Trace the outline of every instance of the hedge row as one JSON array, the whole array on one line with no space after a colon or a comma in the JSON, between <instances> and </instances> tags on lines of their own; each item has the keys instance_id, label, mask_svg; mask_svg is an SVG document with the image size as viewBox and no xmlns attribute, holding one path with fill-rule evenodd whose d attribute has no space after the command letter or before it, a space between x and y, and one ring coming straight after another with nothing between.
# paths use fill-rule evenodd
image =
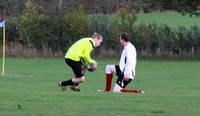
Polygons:
<instances>
[{"instance_id":1,"label":"hedge row","mask_svg":"<svg viewBox=\"0 0 200 116\"><path fill-rule=\"evenodd\" d=\"M133 42L137 49L139 56L150 57L158 56L187 57L200 57L200 29L198 26L194 26L189 29L182 27L175 29L163 24L146 24L134 25L135 20L137 19L134 13L130 13L125 9L120 9L116 14L110 15L97 14L95 15L86 15L83 9L78 9L64 16L56 15L45 15L39 14L33 6L29 6L24 10L23 14L19 17L8 17L6 28L7 32L7 40L8 46L16 48L20 46L26 49L33 49L38 52L45 51L41 53L51 52L51 56L53 54L64 54L68 47L75 41L82 37L91 36L94 32L98 32L104 36L104 41L103 46L96 51L99 55L99 51L102 55L106 55L112 51L112 55L118 55L119 48L119 36L120 32L125 31L129 32L131 36L131 42ZM23 52L19 50L14 52ZM13 50L7 50L11 52ZM14 53L8 53L12 55Z\"/></svg>"}]
</instances>

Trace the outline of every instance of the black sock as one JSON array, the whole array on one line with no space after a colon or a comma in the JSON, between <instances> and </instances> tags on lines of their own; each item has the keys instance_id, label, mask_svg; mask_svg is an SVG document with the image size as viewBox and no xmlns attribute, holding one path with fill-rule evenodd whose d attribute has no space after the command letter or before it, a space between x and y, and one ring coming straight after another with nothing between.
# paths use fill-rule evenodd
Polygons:
<instances>
[{"instance_id":1,"label":"black sock","mask_svg":"<svg viewBox=\"0 0 200 116\"><path fill-rule=\"evenodd\" d=\"M75 84L72 82L72 79L70 79L66 81L62 81L61 84L63 86L70 86Z\"/></svg>"}]
</instances>

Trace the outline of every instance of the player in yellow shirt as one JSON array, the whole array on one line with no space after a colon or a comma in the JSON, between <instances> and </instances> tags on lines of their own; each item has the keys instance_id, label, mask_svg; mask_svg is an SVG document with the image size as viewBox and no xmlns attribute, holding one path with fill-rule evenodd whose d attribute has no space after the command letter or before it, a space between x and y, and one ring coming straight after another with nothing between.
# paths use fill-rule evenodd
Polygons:
<instances>
[{"instance_id":1,"label":"player in yellow shirt","mask_svg":"<svg viewBox=\"0 0 200 116\"><path fill-rule=\"evenodd\" d=\"M84 82L85 79L83 65L91 64L89 65L93 66L97 65L96 64L95 60L92 59L90 55L93 49L96 47L100 46L103 40L103 38L100 34L96 33L95 33L91 36L93 37L83 38L75 42L68 50L65 56L65 61L68 66L70 66L75 75L75 77L65 81L60 81L58 84L61 89L61 90L66 91L66 86L71 86L70 88L75 91L80 91L79 86L78 88L79 83Z\"/></svg>"}]
</instances>

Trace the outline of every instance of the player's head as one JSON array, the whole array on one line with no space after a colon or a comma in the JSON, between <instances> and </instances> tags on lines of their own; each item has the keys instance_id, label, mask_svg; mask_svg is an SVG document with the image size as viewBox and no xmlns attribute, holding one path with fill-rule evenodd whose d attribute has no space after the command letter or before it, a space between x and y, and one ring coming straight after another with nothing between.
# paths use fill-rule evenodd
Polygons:
<instances>
[{"instance_id":1,"label":"player's head","mask_svg":"<svg viewBox=\"0 0 200 116\"><path fill-rule=\"evenodd\" d=\"M100 46L103 40L103 37L99 34L95 32L92 36L93 40L94 38L95 43L95 47L96 47Z\"/></svg>"},{"instance_id":2,"label":"player's head","mask_svg":"<svg viewBox=\"0 0 200 116\"><path fill-rule=\"evenodd\" d=\"M122 32L120 36L120 43L123 45L128 42L130 41L129 36L130 35L126 32Z\"/></svg>"},{"instance_id":3,"label":"player's head","mask_svg":"<svg viewBox=\"0 0 200 116\"><path fill-rule=\"evenodd\" d=\"M4 17L0 15L0 22L4 20Z\"/></svg>"}]
</instances>

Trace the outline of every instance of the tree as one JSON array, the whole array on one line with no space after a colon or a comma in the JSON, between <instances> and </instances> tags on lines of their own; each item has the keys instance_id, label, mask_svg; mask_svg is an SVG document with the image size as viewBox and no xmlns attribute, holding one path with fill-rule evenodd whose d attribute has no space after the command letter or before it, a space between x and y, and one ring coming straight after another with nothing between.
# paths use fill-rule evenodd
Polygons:
<instances>
[{"instance_id":1,"label":"tree","mask_svg":"<svg viewBox=\"0 0 200 116\"><path fill-rule=\"evenodd\" d=\"M65 16L65 20L68 28L68 32L71 34L72 40L75 39L85 36L88 34L89 24L88 25L88 20L83 8L81 7L77 9Z\"/></svg>"}]
</instances>

